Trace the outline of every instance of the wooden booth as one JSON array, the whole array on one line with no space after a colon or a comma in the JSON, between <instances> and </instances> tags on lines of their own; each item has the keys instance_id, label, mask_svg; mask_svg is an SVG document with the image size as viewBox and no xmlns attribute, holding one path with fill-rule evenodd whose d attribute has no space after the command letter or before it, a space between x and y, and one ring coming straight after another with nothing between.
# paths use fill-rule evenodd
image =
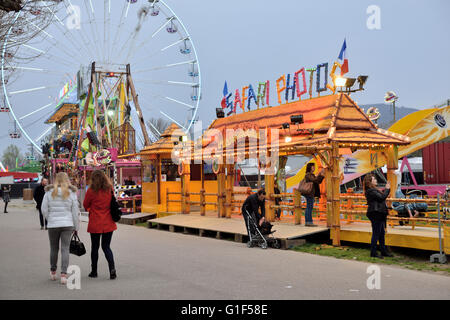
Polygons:
<instances>
[{"instance_id":1,"label":"wooden booth","mask_svg":"<svg viewBox=\"0 0 450 320\"><path fill-rule=\"evenodd\" d=\"M325 177L322 188L326 198L326 222L333 236L333 244L340 245L340 185L343 162L342 154L347 150L367 149L381 151L388 161L388 179L392 186L396 185L394 170L397 169L397 146L410 143L408 137L381 129L371 121L361 108L345 92L316 98L288 103L274 107L259 109L216 119L210 126L202 140L201 152L192 152L191 160L210 160L218 164L216 187L210 189L217 191L218 211L219 217L230 217L233 206L243 205L234 201L234 163L245 158L257 158L264 176L266 196L266 218L270 221L274 221L275 209L284 207L275 205L275 197L287 196L274 194L274 180L278 170L283 169L285 156L301 154L315 157L319 166L325 168ZM294 200L293 205L287 206L295 211L295 225L300 222L302 208L299 195L295 193L289 196ZM182 198L181 206L188 206L189 199ZM180 190L186 195L192 190ZM192 185L188 183L187 187L193 189Z\"/></svg>"},{"instance_id":2,"label":"wooden booth","mask_svg":"<svg viewBox=\"0 0 450 320\"><path fill-rule=\"evenodd\" d=\"M142 206L142 212L154 212L161 215L179 212L189 213L191 209L191 202L194 207L197 199L199 203L202 196L203 202L208 202L205 209L212 210L216 209L217 203L212 199L213 195L201 195L206 190L215 195L217 191L216 175L212 171L211 166L203 164L193 164L182 167L173 161L178 155L177 147L184 143L183 138L186 134L175 124L171 124L161 135L160 139L151 145L144 148L139 154L142 165L142 193L143 197ZM186 192L189 189L191 193Z\"/></svg>"}]
</instances>

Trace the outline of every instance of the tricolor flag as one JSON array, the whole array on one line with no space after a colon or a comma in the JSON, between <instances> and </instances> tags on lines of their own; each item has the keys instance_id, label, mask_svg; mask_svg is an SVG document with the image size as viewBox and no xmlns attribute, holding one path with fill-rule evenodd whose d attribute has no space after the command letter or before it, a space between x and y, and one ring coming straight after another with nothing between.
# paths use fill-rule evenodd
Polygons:
<instances>
[{"instance_id":1,"label":"tricolor flag","mask_svg":"<svg viewBox=\"0 0 450 320\"><path fill-rule=\"evenodd\" d=\"M223 90L223 96L224 96L221 102L221 105L224 110L227 106L226 102L226 97L228 94L227 82L225 81L224 87Z\"/></svg>"},{"instance_id":2,"label":"tricolor flag","mask_svg":"<svg viewBox=\"0 0 450 320\"><path fill-rule=\"evenodd\" d=\"M344 38L344 40L338 59L341 60L341 76L342 76L349 71L348 65L348 61L346 53L346 48L347 48L346 44L346 40Z\"/></svg>"}]
</instances>

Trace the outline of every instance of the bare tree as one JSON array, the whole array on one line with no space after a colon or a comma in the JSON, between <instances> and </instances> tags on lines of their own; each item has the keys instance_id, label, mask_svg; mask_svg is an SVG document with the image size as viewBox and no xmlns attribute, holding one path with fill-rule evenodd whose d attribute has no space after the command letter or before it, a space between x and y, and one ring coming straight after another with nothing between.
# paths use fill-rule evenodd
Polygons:
<instances>
[{"instance_id":1,"label":"bare tree","mask_svg":"<svg viewBox=\"0 0 450 320\"><path fill-rule=\"evenodd\" d=\"M152 118L147 121L147 126L152 136L159 138L160 134L162 134L165 129L171 124L169 121L162 118Z\"/></svg>"},{"instance_id":2,"label":"bare tree","mask_svg":"<svg viewBox=\"0 0 450 320\"><path fill-rule=\"evenodd\" d=\"M12 82L17 73L13 66L18 63L37 58L41 54L28 50L23 50L20 55L18 50L20 46L27 43L39 34L52 23L58 4L61 0L52 0L48 1L36 0L26 0L22 2L22 9L18 12L0 10L0 36L1 52L6 49L4 55L6 68L6 82ZM2 1L3 7L10 3ZM9 2L19 2L10 0Z\"/></svg>"}]
</instances>

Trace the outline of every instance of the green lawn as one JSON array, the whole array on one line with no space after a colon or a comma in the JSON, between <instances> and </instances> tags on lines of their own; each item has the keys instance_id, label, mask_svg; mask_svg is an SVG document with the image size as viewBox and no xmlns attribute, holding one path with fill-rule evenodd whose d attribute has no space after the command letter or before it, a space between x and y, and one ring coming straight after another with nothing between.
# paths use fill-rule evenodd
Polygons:
<instances>
[{"instance_id":1,"label":"green lawn","mask_svg":"<svg viewBox=\"0 0 450 320\"><path fill-rule=\"evenodd\" d=\"M440 272L445 274L450 275L450 266L448 263L443 265L429 262L429 254L423 252L419 253L409 250L395 249L391 250L395 257L385 257L382 259L374 258L370 257L370 248L348 247L350 246L335 247L325 244L306 243L306 245L298 246L291 249L295 251L334 257L340 259L354 260L367 262L401 266L408 269Z\"/></svg>"}]
</instances>

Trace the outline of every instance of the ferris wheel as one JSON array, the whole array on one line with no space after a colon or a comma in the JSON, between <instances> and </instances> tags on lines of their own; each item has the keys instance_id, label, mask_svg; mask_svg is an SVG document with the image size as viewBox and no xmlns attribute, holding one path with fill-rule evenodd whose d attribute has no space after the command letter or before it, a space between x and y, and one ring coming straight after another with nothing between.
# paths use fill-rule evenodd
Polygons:
<instances>
[{"instance_id":1,"label":"ferris wheel","mask_svg":"<svg viewBox=\"0 0 450 320\"><path fill-rule=\"evenodd\" d=\"M133 74L134 84L145 122L152 118L164 118L179 125L187 134L198 116L198 110L201 97L201 77L199 59L191 36L182 21L163 0L106 0L102 1L82 0L65 0L61 1L26 1L22 10L15 15L14 22L26 19L27 27L32 29L37 35L25 43L14 42L14 35L31 31L12 25L9 29L6 37L1 46L1 80L4 102L1 106L2 111L10 114L18 131L40 151L40 142L55 125L44 122L65 102L78 98L83 85L80 76L89 69L93 62L103 70L113 70L107 76L114 77L114 70L127 70ZM24 12L37 16L45 14L50 16L51 22L44 28L30 21ZM114 89L113 81L97 89L111 96ZM140 114L130 114L132 124L138 124ZM143 136L136 130L138 138Z\"/></svg>"}]
</instances>

